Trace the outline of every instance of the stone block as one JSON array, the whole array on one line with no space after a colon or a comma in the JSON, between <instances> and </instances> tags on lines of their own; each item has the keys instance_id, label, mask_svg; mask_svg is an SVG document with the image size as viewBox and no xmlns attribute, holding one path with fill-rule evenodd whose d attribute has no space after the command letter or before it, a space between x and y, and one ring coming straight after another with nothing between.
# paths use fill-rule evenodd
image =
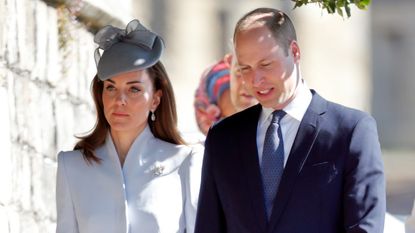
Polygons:
<instances>
[{"instance_id":1,"label":"stone block","mask_svg":"<svg viewBox=\"0 0 415 233\"><path fill-rule=\"evenodd\" d=\"M9 231L6 232L8 233L21 233L21 220L20 213L16 207L14 208L11 207L7 208L7 215L9 227Z\"/></svg>"},{"instance_id":2,"label":"stone block","mask_svg":"<svg viewBox=\"0 0 415 233\"><path fill-rule=\"evenodd\" d=\"M13 141L17 140L18 136L19 136L17 130L16 112L15 95L16 95L14 91L15 80L14 75L11 71L4 69L4 75L5 79L4 87L5 85L8 91L8 102L9 120L10 136L10 140Z\"/></svg>"},{"instance_id":3,"label":"stone block","mask_svg":"<svg viewBox=\"0 0 415 233\"><path fill-rule=\"evenodd\" d=\"M38 151L40 151L39 145L43 144L42 143L41 132L42 128L41 121L37 115L38 111L39 111L38 104L40 97L40 93L41 91L39 87L35 85L35 83L19 76L15 75L15 83L14 88L15 96L17 128L18 136L18 141L32 146L36 146Z\"/></svg>"},{"instance_id":4,"label":"stone block","mask_svg":"<svg viewBox=\"0 0 415 233\"><path fill-rule=\"evenodd\" d=\"M25 62L30 55L26 52L26 47L25 43L27 34L26 21L26 7L24 3L24 1L14 1L16 18L15 17L16 36L15 41L16 39L16 44L17 58L16 63L12 66L16 66L20 69L24 69L25 63Z\"/></svg>"},{"instance_id":5,"label":"stone block","mask_svg":"<svg viewBox=\"0 0 415 233\"><path fill-rule=\"evenodd\" d=\"M5 56L6 43L7 39L7 32L6 25L5 23L1 23L0 26L0 63L2 63ZM0 1L0 22L5 22L6 20L6 2L4 1Z\"/></svg>"},{"instance_id":6,"label":"stone block","mask_svg":"<svg viewBox=\"0 0 415 233\"><path fill-rule=\"evenodd\" d=\"M35 22L35 11L34 9L36 1L30 0L23 0L19 1L16 1L18 18L17 19L18 42L19 64L19 68L28 71L32 71L34 67L35 59L35 31L36 27Z\"/></svg>"},{"instance_id":7,"label":"stone block","mask_svg":"<svg viewBox=\"0 0 415 233\"><path fill-rule=\"evenodd\" d=\"M47 69L46 74L48 82L54 86L56 86L56 82L60 82L61 74L61 54L59 51L59 42L58 25L57 20L58 22L58 17L56 9L51 7L46 8L48 24L47 25L47 51L46 56L47 54L46 65Z\"/></svg>"},{"instance_id":8,"label":"stone block","mask_svg":"<svg viewBox=\"0 0 415 233\"><path fill-rule=\"evenodd\" d=\"M84 135L92 129L95 123L95 114L91 108L91 107L85 104L72 105L66 100L57 100L56 103L56 114L57 136L57 152L64 150L72 150L75 144L79 140L74 136L79 136Z\"/></svg>"},{"instance_id":9,"label":"stone block","mask_svg":"<svg viewBox=\"0 0 415 233\"><path fill-rule=\"evenodd\" d=\"M56 128L56 142L57 152L64 150L72 150L73 147L77 139L74 137L74 128L77 123L74 118L74 108L65 96L63 95L58 97L55 101Z\"/></svg>"},{"instance_id":10,"label":"stone block","mask_svg":"<svg viewBox=\"0 0 415 233\"><path fill-rule=\"evenodd\" d=\"M79 63L77 60L78 56L77 58L76 44L75 44L71 42L68 46L70 50L64 60L63 63L65 71L63 73L63 81L60 85L65 85L60 87L60 89L64 89L72 96L76 98L79 98L79 94L80 90L84 88L79 85L79 81L82 77L78 77L79 69Z\"/></svg>"},{"instance_id":11,"label":"stone block","mask_svg":"<svg viewBox=\"0 0 415 233\"><path fill-rule=\"evenodd\" d=\"M90 82L95 74L96 72L95 64L93 57L95 46L92 34L78 24L69 22L65 26L68 36L65 43L65 47L61 48L60 51L62 55L61 61L62 65L62 75L59 82L56 83L58 92L67 92L72 96L76 98L83 99L89 98Z\"/></svg>"},{"instance_id":12,"label":"stone block","mask_svg":"<svg viewBox=\"0 0 415 233\"><path fill-rule=\"evenodd\" d=\"M46 80L47 74L48 44L49 44L48 37L48 30L49 26L48 17L48 7L43 1L34 1L34 7L36 13L34 19L36 27L35 32L35 42L34 46L36 47L34 55L35 62L34 67L32 71L32 79Z\"/></svg>"},{"instance_id":13,"label":"stone block","mask_svg":"<svg viewBox=\"0 0 415 233\"><path fill-rule=\"evenodd\" d=\"M32 197L31 195L33 206L32 211L36 212L37 218L43 219L52 218L56 219L55 193L56 185L56 168L57 170L56 162L46 157L34 156L31 163L32 169Z\"/></svg>"},{"instance_id":14,"label":"stone block","mask_svg":"<svg viewBox=\"0 0 415 233\"><path fill-rule=\"evenodd\" d=\"M39 230L40 221L34 217L36 216L31 212L25 212L23 213L19 213L20 221L20 230L19 232L41 233L44 233Z\"/></svg>"},{"instance_id":15,"label":"stone block","mask_svg":"<svg viewBox=\"0 0 415 233\"><path fill-rule=\"evenodd\" d=\"M11 154L10 131L10 125L8 102L8 90L4 87L0 85L0 109L2 109L2 114L0 114L0 148L2 148L2 152L0 158L0 205L6 205L11 202L12 192L12 169ZM1 221L0 223L0 230L1 228Z\"/></svg>"},{"instance_id":16,"label":"stone block","mask_svg":"<svg viewBox=\"0 0 415 233\"><path fill-rule=\"evenodd\" d=\"M18 57L17 30L17 19L16 4L13 3L16 1L6 1L5 8L4 21L1 23L4 24L5 40L6 38L5 45L5 58L7 63L10 64L14 64L18 62Z\"/></svg>"},{"instance_id":17,"label":"stone block","mask_svg":"<svg viewBox=\"0 0 415 233\"><path fill-rule=\"evenodd\" d=\"M81 104L74 107L75 115L75 122L78 122L77 123L74 129L74 133L77 134L84 134L89 131L94 127L96 119L96 115L94 109L89 106L85 104Z\"/></svg>"},{"instance_id":18,"label":"stone block","mask_svg":"<svg viewBox=\"0 0 415 233\"><path fill-rule=\"evenodd\" d=\"M6 233L10 232L9 225L9 219L7 213L7 206L0 204L0 232L2 232Z\"/></svg>"},{"instance_id":19,"label":"stone block","mask_svg":"<svg viewBox=\"0 0 415 233\"><path fill-rule=\"evenodd\" d=\"M81 36L77 40L77 46L78 60L79 66L78 73L75 79L78 79L79 87L78 97L85 100L91 104L92 98L90 92L90 88L91 82L96 73L96 67L94 59L94 53L96 46L93 40L93 35L89 32L82 28L77 31Z\"/></svg>"},{"instance_id":20,"label":"stone block","mask_svg":"<svg viewBox=\"0 0 415 233\"><path fill-rule=\"evenodd\" d=\"M15 128L16 126L14 138L20 142L26 143L33 147L36 151L46 155L51 154L55 152L55 125L53 103L53 93L49 89L44 87L45 84L39 81L31 81L27 78L23 78L15 75L14 84L14 93L19 93L14 96L15 102L15 119L16 121Z\"/></svg>"},{"instance_id":21,"label":"stone block","mask_svg":"<svg viewBox=\"0 0 415 233\"><path fill-rule=\"evenodd\" d=\"M55 92L43 91L39 93L39 98L36 104L37 105L36 112L36 116L39 120L40 124L40 129L39 136L41 140L35 142L40 143L33 146L43 155L48 156L51 158L55 157L54 153L56 153L56 127L54 102L55 96Z\"/></svg>"},{"instance_id":22,"label":"stone block","mask_svg":"<svg viewBox=\"0 0 415 233\"><path fill-rule=\"evenodd\" d=\"M55 233L56 231L56 225L55 221L56 220L52 221L50 219L46 219L38 222L39 226L39 232L44 233Z\"/></svg>"},{"instance_id":23,"label":"stone block","mask_svg":"<svg viewBox=\"0 0 415 233\"><path fill-rule=\"evenodd\" d=\"M97 46L93 41L94 35L88 31L83 28L78 32L82 35L78 38L78 43L79 47L80 55L81 72L85 72L84 76L85 75L95 75L96 71L96 66L94 58L94 53Z\"/></svg>"},{"instance_id":24,"label":"stone block","mask_svg":"<svg viewBox=\"0 0 415 233\"><path fill-rule=\"evenodd\" d=\"M23 211L30 211L32 208L32 199L31 195L32 181L32 170L30 153L30 149L26 146L18 144L13 144L12 149L12 190L13 194L12 198L12 202Z\"/></svg>"}]
</instances>

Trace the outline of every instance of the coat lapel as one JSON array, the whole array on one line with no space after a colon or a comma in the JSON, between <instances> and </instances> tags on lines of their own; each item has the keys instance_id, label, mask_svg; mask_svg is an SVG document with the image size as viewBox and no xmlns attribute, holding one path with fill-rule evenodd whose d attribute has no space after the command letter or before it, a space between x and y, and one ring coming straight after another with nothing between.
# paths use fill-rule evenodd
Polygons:
<instances>
[{"instance_id":1,"label":"coat lapel","mask_svg":"<svg viewBox=\"0 0 415 233\"><path fill-rule=\"evenodd\" d=\"M259 117L262 109L259 104L252 108L247 110L246 120L244 129L239 131L240 141L239 150L243 150L238 154L242 155L244 169L246 177L247 185L247 192L250 196L252 211L252 217L254 220L255 218L261 233L266 231L267 223L265 212L263 192L262 181L259 165L257 145L256 141L257 127Z\"/></svg>"},{"instance_id":2,"label":"coat lapel","mask_svg":"<svg viewBox=\"0 0 415 233\"><path fill-rule=\"evenodd\" d=\"M297 178L306 160L317 137L319 131L322 118L321 115L324 114L326 106L326 101L313 91L313 98L301 122L288 159L275 200L272 214L270 220L270 224L267 232L273 232L272 230L276 227L289 199Z\"/></svg>"}]
</instances>

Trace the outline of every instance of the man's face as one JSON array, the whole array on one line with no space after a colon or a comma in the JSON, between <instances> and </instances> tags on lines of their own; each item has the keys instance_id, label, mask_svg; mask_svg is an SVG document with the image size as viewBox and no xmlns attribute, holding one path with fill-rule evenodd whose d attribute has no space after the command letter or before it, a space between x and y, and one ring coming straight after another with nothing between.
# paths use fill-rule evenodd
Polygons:
<instances>
[{"instance_id":1,"label":"man's face","mask_svg":"<svg viewBox=\"0 0 415 233\"><path fill-rule=\"evenodd\" d=\"M253 24L243 30L238 32L235 38L235 51L239 69L248 91L260 102L262 106L275 109L282 109L293 99L297 85L298 76L296 65L299 61L299 49L297 43L293 41L288 50L288 55L284 52L284 48L279 45L266 26L259 24Z\"/></svg>"}]
</instances>

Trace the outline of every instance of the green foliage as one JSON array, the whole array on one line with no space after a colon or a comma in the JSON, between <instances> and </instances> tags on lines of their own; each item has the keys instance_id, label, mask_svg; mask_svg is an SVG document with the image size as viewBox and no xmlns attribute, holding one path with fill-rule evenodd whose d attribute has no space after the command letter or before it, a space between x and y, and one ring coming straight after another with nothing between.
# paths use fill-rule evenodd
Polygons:
<instances>
[{"instance_id":1,"label":"green foliage","mask_svg":"<svg viewBox=\"0 0 415 233\"><path fill-rule=\"evenodd\" d=\"M326 10L330 14L336 13L337 12L340 16L344 17L344 13L346 13L347 17L351 16L350 4L354 4L358 9L365 10L367 9L371 2L371 0L291 0L296 3L295 4L294 8L301 7L301 6L306 5L310 3L317 3L321 8Z\"/></svg>"}]
</instances>

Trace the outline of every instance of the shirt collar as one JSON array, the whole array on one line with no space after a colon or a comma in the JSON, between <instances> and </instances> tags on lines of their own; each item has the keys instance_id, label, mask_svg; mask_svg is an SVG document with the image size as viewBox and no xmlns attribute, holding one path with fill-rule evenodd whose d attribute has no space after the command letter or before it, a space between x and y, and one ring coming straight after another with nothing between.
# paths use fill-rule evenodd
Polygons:
<instances>
[{"instance_id":1,"label":"shirt collar","mask_svg":"<svg viewBox=\"0 0 415 233\"><path fill-rule=\"evenodd\" d=\"M297 88L297 96L283 109L287 114L287 115L296 120L300 122L301 122L302 119L311 101L312 97L312 95L305 81L303 80L304 81L300 82ZM262 124L269 121L272 113L276 110L272 108L270 108L262 107L262 111L260 117L259 123Z\"/></svg>"}]
</instances>

